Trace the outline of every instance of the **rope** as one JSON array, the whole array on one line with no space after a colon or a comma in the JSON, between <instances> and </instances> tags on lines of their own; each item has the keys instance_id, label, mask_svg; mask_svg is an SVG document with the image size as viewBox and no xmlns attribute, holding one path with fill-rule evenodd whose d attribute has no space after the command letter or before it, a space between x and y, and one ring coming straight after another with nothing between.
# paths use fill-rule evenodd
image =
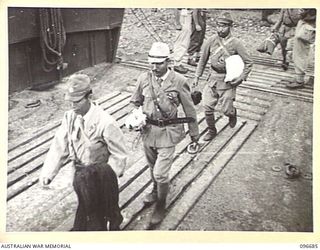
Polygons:
<instances>
[{"instance_id":1,"label":"rope","mask_svg":"<svg viewBox=\"0 0 320 250\"><path fill-rule=\"evenodd\" d=\"M42 52L42 67L45 72L50 72L55 68L58 70L62 69L63 59L62 55L62 51L65 45L66 39L66 33L64 27L61 13L60 9L54 8L42 8L39 10L40 24L40 45Z\"/></svg>"},{"instance_id":2,"label":"rope","mask_svg":"<svg viewBox=\"0 0 320 250\"><path fill-rule=\"evenodd\" d=\"M131 10L131 11L134 15L140 22L155 41L159 41L164 42L163 40L156 31L150 22L147 18L143 11L140 8L139 10L143 13L144 17L144 18L148 23L152 30L150 30L150 28L145 24L143 19L138 16L138 15L132 7Z\"/></svg>"},{"instance_id":3,"label":"rope","mask_svg":"<svg viewBox=\"0 0 320 250\"><path fill-rule=\"evenodd\" d=\"M157 32L156 30L151 23L147 17L142 9L139 9L140 11L143 15L145 19L149 25L152 29L153 31L158 37L161 42L164 42L160 36Z\"/></svg>"}]
</instances>

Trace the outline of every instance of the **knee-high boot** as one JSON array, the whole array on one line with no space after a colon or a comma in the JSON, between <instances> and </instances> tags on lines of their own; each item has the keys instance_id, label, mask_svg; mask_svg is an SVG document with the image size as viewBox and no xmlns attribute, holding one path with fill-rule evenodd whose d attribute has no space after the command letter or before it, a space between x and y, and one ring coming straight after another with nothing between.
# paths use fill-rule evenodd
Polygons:
<instances>
[{"instance_id":1,"label":"knee-high boot","mask_svg":"<svg viewBox=\"0 0 320 250\"><path fill-rule=\"evenodd\" d=\"M209 141L213 139L217 134L217 130L215 126L215 120L214 113L212 112L205 112L205 119L208 126L208 130L206 134L203 139L205 141Z\"/></svg>"},{"instance_id":2,"label":"knee-high boot","mask_svg":"<svg viewBox=\"0 0 320 250\"><path fill-rule=\"evenodd\" d=\"M154 169L150 168L151 176L151 178L153 182L153 188L150 193L148 193L145 197L143 201L145 204L146 205L150 205L156 201L157 201L158 192L157 191L157 183L154 178L153 174L153 170Z\"/></svg>"},{"instance_id":3,"label":"knee-high boot","mask_svg":"<svg viewBox=\"0 0 320 250\"><path fill-rule=\"evenodd\" d=\"M165 215L166 199L169 189L169 183L157 183L158 191L158 199L156 203L155 208L153 212L150 224L153 225L159 224L164 218Z\"/></svg>"}]
</instances>

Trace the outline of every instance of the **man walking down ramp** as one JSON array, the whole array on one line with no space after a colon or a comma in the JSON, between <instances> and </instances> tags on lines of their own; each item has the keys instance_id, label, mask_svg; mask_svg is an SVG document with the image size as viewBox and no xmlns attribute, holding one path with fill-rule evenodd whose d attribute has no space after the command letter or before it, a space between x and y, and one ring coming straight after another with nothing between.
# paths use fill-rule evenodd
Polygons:
<instances>
[{"instance_id":1,"label":"man walking down ramp","mask_svg":"<svg viewBox=\"0 0 320 250\"><path fill-rule=\"evenodd\" d=\"M117 176L122 176L126 163L127 155L126 144L122 133L116 121L98 105L89 100L92 94L89 76L81 74L77 74L70 77L68 83L69 86L66 95L66 100L70 101L72 105L72 110L65 112L62 122L56 133L45 160L39 179L40 184L44 186L48 186L57 174L64 163L71 158L75 171L73 185L78 198L78 206L72 231L95 231L118 230L123 218L118 204L119 194Z\"/></svg>"},{"instance_id":2,"label":"man walking down ramp","mask_svg":"<svg viewBox=\"0 0 320 250\"><path fill-rule=\"evenodd\" d=\"M192 101L189 87L186 78L168 67L170 51L168 45L160 42L155 42L152 46L149 52L148 59L151 67L150 71L141 74L138 79L132 96L131 101L135 108L142 106L143 113L147 116L146 124L141 131L145 154L150 170L153 183L153 190L145 198L144 203L149 204L156 203L150 223L151 227L158 224L163 220L165 213L166 198L169 190L169 172L173 162L174 157L175 147L185 136L184 123L188 123L190 137L193 142L197 142L199 137L199 131L195 107ZM186 117L178 117L178 106L181 104Z\"/></svg>"},{"instance_id":3,"label":"man walking down ramp","mask_svg":"<svg viewBox=\"0 0 320 250\"><path fill-rule=\"evenodd\" d=\"M217 33L210 37L204 44L195 75L194 86L197 86L199 79L202 75L209 58L210 60L212 71L203 92L203 104L205 113L205 117L208 127L208 133L202 138L206 141L210 141L216 136L217 132L215 125L214 110L216 105L221 101L222 110L225 115L229 117L229 124L232 129L237 124L237 114L236 109L233 105L236 95L236 87L246 79L251 70L253 64L251 59L244 46L240 40L232 35L231 28L233 24L233 20L229 12L223 12L217 19ZM241 74L233 79L226 81L226 75L227 71L226 66L226 60L235 55L241 56L244 66Z\"/></svg>"}]
</instances>

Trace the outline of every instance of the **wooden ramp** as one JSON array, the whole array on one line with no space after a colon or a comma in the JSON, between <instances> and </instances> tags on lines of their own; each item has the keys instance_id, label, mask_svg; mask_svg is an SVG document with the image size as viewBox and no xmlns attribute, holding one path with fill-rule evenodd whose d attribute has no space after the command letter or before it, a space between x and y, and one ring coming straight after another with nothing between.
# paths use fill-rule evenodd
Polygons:
<instances>
[{"instance_id":1,"label":"wooden ramp","mask_svg":"<svg viewBox=\"0 0 320 250\"><path fill-rule=\"evenodd\" d=\"M161 230L174 230L209 186L252 134L272 104L271 97L274 93L257 90L258 81L253 81L254 77L262 81L264 90L268 88L266 84L274 82L273 78L277 80L281 78L283 73L271 68L267 70L255 70L246 84L237 90L237 98L235 105L238 109L238 122L235 128L231 129L228 125L228 119L217 112L216 119L218 135L212 142L205 144L203 141L201 151L195 155L188 154L185 149L191 141L188 135L183 141L177 145L175 159L170 173L171 187L167 200L168 212L166 218L156 229ZM60 123L56 120L27 140L11 146L8 152L7 215L7 232L34 231L67 231L71 229L77 204L77 199L71 184L72 169L69 163L65 164L53 182L50 189L44 189L39 186L37 179L45 156L55 132ZM130 92L114 92L97 101L108 112L115 117L124 133L130 147L129 161L124 176L119 179L120 195L120 204L124 220L121 226L123 230L145 230L153 207L144 207L142 200L144 196L152 188L149 170L141 146L141 142L137 142L140 133L128 131L124 126L124 121L129 109ZM304 101L312 100L312 88L307 88L299 91L283 92L290 98L300 98ZM201 135L207 131L201 106L197 105L198 119ZM124 66L136 67L136 64L124 63ZM142 69L146 66L146 62L139 62Z\"/></svg>"},{"instance_id":2,"label":"wooden ramp","mask_svg":"<svg viewBox=\"0 0 320 250\"><path fill-rule=\"evenodd\" d=\"M256 90L263 93L268 93L281 96L289 97L301 100L308 102L313 102L313 86L310 84L306 84L304 88L293 90L286 88L284 84L280 80L291 80L295 74L291 66L287 71L283 71L277 64L273 63L274 59L269 63L261 64L259 59L255 59L258 64L254 64L253 69L246 81L239 85L238 89L247 89ZM148 61L139 60L135 61L128 61L122 62L122 65L135 68L144 69L149 69ZM203 75L200 79L203 83L209 78L210 70L208 64L204 71ZM195 69L197 68L187 65L185 65L189 70L185 76L192 79L194 77ZM313 72L310 68L307 75L308 77L313 76Z\"/></svg>"}]
</instances>

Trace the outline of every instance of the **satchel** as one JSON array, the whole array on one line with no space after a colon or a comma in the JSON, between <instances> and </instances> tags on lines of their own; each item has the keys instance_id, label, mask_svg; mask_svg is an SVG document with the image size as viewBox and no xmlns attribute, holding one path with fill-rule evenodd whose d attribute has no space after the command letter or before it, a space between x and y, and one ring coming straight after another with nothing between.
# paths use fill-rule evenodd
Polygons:
<instances>
[{"instance_id":1,"label":"satchel","mask_svg":"<svg viewBox=\"0 0 320 250\"><path fill-rule=\"evenodd\" d=\"M296 38L301 40L304 42L309 43L311 44L315 42L315 28L311 25L301 20L300 20L297 25L296 30L295 36Z\"/></svg>"}]
</instances>

